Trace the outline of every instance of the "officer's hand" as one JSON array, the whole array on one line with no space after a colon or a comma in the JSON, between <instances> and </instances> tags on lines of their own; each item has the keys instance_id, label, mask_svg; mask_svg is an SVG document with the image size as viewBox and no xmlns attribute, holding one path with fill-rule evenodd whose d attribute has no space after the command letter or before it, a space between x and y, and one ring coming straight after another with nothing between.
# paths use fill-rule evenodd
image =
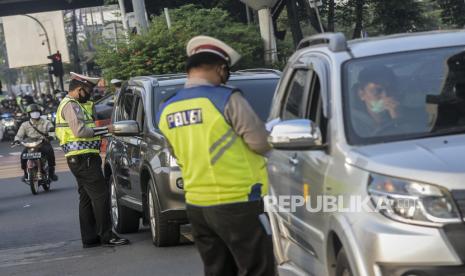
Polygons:
<instances>
[{"instance_id":1,"label":"officer's hand","mask_svg":"<svg viewBox=\"0 0 465 276\"><path fill-rule=\"evenodd\" d=\"M114 126L111 124L107 126L108 130L109 133L113 133L114 131Z\"/></svg>"},{"instance_id":2,"label":"officer's hand","mask_svg":"<svg viewBox=\"0 0 465 276\"><path fill-rule=\"evenodd\" d=\"M17 145L21 144L20 143L20 141L18 140L16 140L11 143L12 146Z\"/></svg>"}]
</instances>

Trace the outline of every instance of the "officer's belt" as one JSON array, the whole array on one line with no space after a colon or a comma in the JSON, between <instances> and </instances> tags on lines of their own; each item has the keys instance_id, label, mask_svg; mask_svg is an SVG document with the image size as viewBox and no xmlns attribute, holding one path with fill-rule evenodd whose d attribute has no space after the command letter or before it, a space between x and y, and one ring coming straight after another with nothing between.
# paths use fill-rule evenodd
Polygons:
<instances>
[{"instance_id":1,"label":"officer's belt","mask_svg":"<svg viewBox=\"0 0 465 276\"><path fill-rule=\"evenodd\" d=\"M95 140L97 141L79 141L71 142L61 145L62 148L65 153L66 154L72 151L83 150L88 149L92 149L99 150L100 148L100 140Z\"/></svg>"}]
</instances>

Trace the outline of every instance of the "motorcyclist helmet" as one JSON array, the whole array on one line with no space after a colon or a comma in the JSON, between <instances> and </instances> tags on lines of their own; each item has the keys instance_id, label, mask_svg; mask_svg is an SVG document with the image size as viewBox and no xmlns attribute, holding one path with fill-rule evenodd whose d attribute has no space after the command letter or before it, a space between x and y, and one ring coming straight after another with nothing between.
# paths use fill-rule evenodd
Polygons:
<instances>
[{"instance_id":1,"label":"motorcyclist helmet","mask_svg":"<svg viewBox=\"0 0 465 276\"><path fill-rule=\"evenodd\" d=\"M32 96L30 95L27 95L23 96L21 100L21 104L24 106L28 106L34 103L34 100Z\"/></svg>"},{"instance_id":2,"label":"motorcyclist helmet","mask_svg":"<svg viewBox=\"0 0 465 276\"><path fill-rule=\"evenodd\" d=\"M27 107L26 111L29 115L31 119L36 119L36 120L40 118L41 113L41 109L40 109L39 105L36 104L32 104Z\"/></svg>"}]
</instances>

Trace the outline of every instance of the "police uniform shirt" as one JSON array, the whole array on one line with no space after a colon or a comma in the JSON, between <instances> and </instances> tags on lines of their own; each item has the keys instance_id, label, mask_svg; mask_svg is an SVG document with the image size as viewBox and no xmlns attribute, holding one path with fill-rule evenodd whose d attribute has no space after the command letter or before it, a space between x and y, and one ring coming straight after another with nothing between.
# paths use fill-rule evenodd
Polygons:
<instances>
[{"instance_id":1,"label":"police uniform shirt","mask_svg":"<svg viewBox=\"0 0 465 276\"><path fill-rule=\"evenodd\" d=\"M62 109L62 117L68 124L75 137L84 138L90 138L94 136L94 131L92 128L85 126L85 122L86 116L82 108L78 103L71 101L65 105Z\"/></svg>"},{"instance_id":2,"label":"police uniform shirt","mask_svg":"<svg viewBox=\"0 0 465 276\"><path fill-rule=\"evenodd\" d=\"M224 116L226 120L232 127L237 135L241 137L251 150L259 154L263 155L271 149L267 139L269 133L266 129L264 124L252 108L246 99L239 92L235 92L230 97L224 109ZM189 88L204 85L212 85L207 80L199 78L189 78L185 84L185 88Z\"/></svg>"},{"instance_id":3,"label":"police uniform shirt","mask_svg":"<svg viewBox=\"0 0 465 276\"><path fill-rule=\"evenodd\" d=\"M32 120L22 123L14 139L15 140L21 140L25 138L37 139L44 138L44 136L42 135L34 129L31 125L31 124L40 131L46 134L50 131L49 130L53 128L53 126L51 122L45 119L41 118L38 120Z\"/></svg>"}]
</instances>

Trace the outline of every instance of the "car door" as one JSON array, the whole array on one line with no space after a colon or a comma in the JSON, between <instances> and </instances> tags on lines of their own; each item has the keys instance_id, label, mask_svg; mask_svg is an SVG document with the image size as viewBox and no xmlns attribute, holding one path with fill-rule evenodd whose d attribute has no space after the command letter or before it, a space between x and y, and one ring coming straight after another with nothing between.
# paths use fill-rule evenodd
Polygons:
<instances>
[{"instance_id":1,"label":"car door","mask_svg":"<svg viewBox=\"0 0 465 276\"><path fill-rule=\"evenodd\" d=\"M130 148L128 144L129 137L117 136L113 136L112 141L113 145L111 151L114 167L114 172L119 193L126 195L132 195L132 190L130 178ZM122 93L118 100L115 110L115 114L114 121L130 120L132 115L134 100L134 87L127 87Z\"/></svg>"},{"instance_id":2,"label":"car door","mask_svg":"<svg viewBox=\"0 0 465 276\"><path fill-rule=\"evenodd\" d=\"M143 152L141 148L144 143L143 137L144 133L144 119L145 113L144 108L143 95L144 95L142 87L134 87L134 97L133 110L131 116L131 120L137 121L139 125L140 133L137 135L128 137L127 141L129 160L129 176L131 184L131 194L137 201L141 201L141 194L142 194L140 182L140 174L142 162L142 156Z\"/></svg>"},{"instance_id":3,"label":"car door","mask_svg":"<svg viewBox=\"0 0 465 276\"><path fill-rule=\"evenodd\" d=\"M297 151L280 150L275 149L269 154L268 165L269 175L271 186L271 194L278 203L278 206L283 207L276 213L284 227L283 232L288 240L292 242L295 246L285 252L287 259L292 259L295 254L302 256L311 254L311 251L304 254L300 254L306 250L313 250L302 238L304 235L301 225L301 219L304 215L304 207L291 202L302 197L303 190L302 163L299 163L300 157ZM288 85L285 89L284 95L279 113L279 119L282 121L298 119L303 119L306 115L306 104L312 77L311 71L307 68L299 68L294 70Z\"/></svg>"},{"instance_id":4,"label":"car door","mask_svg":"<svg viewBox=\"0 0 465 276\"><path fill-rule=\"evenodd\" d=\"M304 212L297 212L298 218L303 222L299 231L302 235L301 239L307 242L303 245L311 246L310 247L319 264L323 265L325 256L324 236L325 222L325 215L324 208L330 206L325 206L325 190L326 173L331 159L328 146L323 149L316 150L300 151L295 153L296 161L299 165L296 169L296 174L302 177L302 194L307 198ZM309 95L307 101L305 118L309 119L319 127L322 135L322 143L328 145L328 118L329 110L323 106L327 106L329 95L327 87L328 81L325 68L326 64L321 60L315 57L307 61L311 70L311 81ZM324 274L324 268L315 263L311 269L318 275Z\"/></svg>"}]
</instances>

